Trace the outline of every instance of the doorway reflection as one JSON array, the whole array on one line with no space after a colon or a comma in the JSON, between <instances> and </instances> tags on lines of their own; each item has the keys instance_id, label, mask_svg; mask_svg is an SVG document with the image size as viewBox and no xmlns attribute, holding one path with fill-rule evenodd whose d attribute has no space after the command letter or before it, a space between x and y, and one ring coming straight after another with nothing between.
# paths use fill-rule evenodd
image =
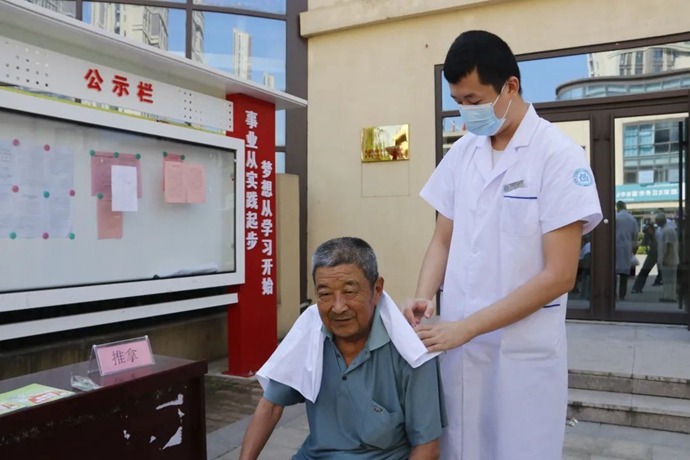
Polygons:
<instances>
[{"instance_id":1,"label":"doorway reflection","mask_svg":"<svg viewBox=\"0 0 690 460\"><path fill-rule=\"evenodd\" d=\"M615 195L617 203L616 230L616 310L630 311L677 312L680 306L677 277L680 258L679 211L684 202L680 185L680 124L687 117L687 113L638 117L616 118L614 123L615 137Z\"/></svg>"}]
</instances>

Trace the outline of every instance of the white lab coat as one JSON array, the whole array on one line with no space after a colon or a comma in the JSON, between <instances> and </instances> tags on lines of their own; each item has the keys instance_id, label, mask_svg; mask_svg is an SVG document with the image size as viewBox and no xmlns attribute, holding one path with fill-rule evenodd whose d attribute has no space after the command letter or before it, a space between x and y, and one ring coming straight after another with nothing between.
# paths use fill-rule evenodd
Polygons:
<instances>
[{"instance_id":1,"label":"white lab coat","mask_svg":"<svg viewBox=\"0 0 690 460\"><path fill-rule=\"evenodd\" d=\"M635 218L627 210L623 210L618 212L616 219L615 261L615 272L619 275L629 275L631 271L633 252L632 254L633 246L636 245L639 233L639 226Z\"/></svg>"},{"instance_id":2,"label":"white lab coat","mask_svg":"<svg viewBox=\"0 0 690 460\"><path fill-rule=\"evenodd\" d=\"M602 219L596 186L583 150L548 122L538 117L532 106L497 165L492 169L490 138L467 135L455 143L421 192L421 196L442 214L455 222L445 277L441 321L451 321L463 319L501 299L543 270L542 235L577 221L585 221L585 233L591 231ZM447 352L441 359L441 369L449 423L442 438L442 459L450 460L560 460L563 445L567 405L567 357L565 323L567 295L563 295L529 317L502 330L481 336L461 347Z\"/></svg>"}]
</instances>

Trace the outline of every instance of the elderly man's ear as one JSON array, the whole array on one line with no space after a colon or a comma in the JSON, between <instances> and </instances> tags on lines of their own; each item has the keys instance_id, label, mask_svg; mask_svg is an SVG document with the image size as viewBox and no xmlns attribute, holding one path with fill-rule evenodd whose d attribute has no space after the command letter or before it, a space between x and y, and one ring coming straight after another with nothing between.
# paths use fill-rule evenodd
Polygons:
<instances>
[{"instance_id":1,"label":"elderly man's ear","mask_svg":"<svg viewBox=\"0 0 690 460\"><path fill-rule=\"evenodd\" d=\"M384 281L383 277L379 277L374 285L375 306L379 304L384 288Z\"/></svg>"}]
</instances>

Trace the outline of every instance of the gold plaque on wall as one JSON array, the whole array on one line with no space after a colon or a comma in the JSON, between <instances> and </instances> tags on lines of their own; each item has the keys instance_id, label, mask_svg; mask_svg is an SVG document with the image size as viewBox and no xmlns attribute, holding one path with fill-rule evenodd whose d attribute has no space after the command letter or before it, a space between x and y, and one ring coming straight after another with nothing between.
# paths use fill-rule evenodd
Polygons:
<instances>
[{"instance_id":1,"label":"gold plaque on wall","mask_svg":"<svg viewBox=\"0 0 690 460\"><path fill-rule=\"evenodd\" d=\"M370 127L362 129L361 150L361 163L371 162L402 161L409 160L409 124L397 125Z\"/></svg>"}]
</instances>

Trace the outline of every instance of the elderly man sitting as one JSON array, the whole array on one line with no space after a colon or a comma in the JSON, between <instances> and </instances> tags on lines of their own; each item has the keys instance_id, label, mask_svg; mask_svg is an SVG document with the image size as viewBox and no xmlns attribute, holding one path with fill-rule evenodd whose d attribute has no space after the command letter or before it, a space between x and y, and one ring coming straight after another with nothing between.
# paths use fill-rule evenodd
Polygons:
<instances>
[{"instance_id":1,"label":"elderly man sitting","mask_svg":"<svg viewBox=\"0 0 690 460\"><path fill-rule=\"evenodd\" d=\"M438 442L445 420L436 355L429 355L392 301L383 290L384 280L379 277L375 253L365 241L353 238L339 238L325 243L316 250L311 264L317 300L298 320L272 357L257 374L264 385L264 392L244 438L240 459L256 459L273 431L286 406L306 402L310 433L294 459L436 459L439 455Z\"/></svg>"}]
</instances>

